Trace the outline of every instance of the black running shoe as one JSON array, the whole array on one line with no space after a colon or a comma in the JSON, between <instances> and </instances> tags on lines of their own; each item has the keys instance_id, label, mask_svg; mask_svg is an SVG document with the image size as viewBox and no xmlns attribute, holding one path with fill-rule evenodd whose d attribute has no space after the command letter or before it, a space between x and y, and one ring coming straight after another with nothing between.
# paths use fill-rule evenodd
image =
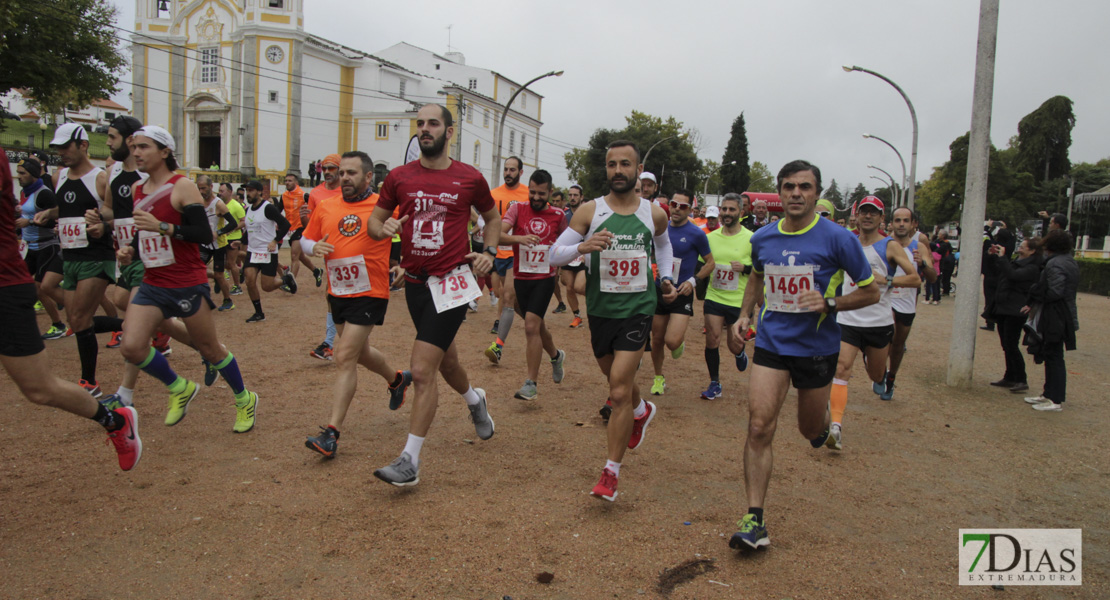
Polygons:
<instances>
[{"instance_id":1,"label":"black running shoe","mask_svg":"<svg viewBox=\"0 0 1110 600\"><path fill-rule=\"evenodd\" d=\"M316 287L321 287L323 282L323 270L319 268L314 268L313 273L315 280Z\"/></svg>"},{"instance_id":2,"label":"black running shoe","mask_svg":"<svg viewBox=\"0 0 1110 600\"><path fill-rule=\"evenodd\" d=\"M389 406L390 410L396 410L405 404L405 395L407 388L412 382L412 375L411 371L406 370L398 372L402 376L402 380L396 387L392 386L389 387L390 397Z\"/></svg>"},{"instance_id":3,"label":"black running shoe","mask_svg":"<svg viewBox=\"0 0 1110 600\"><path fill-rule=\"evenodd\" d=\"M333 458L337 449L337 443L339 436L339 432L331 427L323 428L320 434L314 437L308 437L304 445L309 449L313 450L321 454L327 458Z\"/></svg>"},{"instance_id":4,"label":"black running shoe","mask_svg":"<svg viewBox=\"0 0 1110 600\"><path fill-rule=\"evenodd\" d=\"M287 272L283 277L283 280L288 292L292 294L296 294L298 290L298 286L296 281L292 274Z\"/></svg>"},{"instance_id":5,"label":"black running shoe","mask_svg":"<svg viewBox=\"0 0 1110 600\"><path fill-rule=\"evenodd\" d=\"M265 321L266 318L264 314L259 312L254 314L246 320L246 323L253 323Z\"/></svg>"},{"instance_id":6,"label":"black running shoe","mask_svg":"<svg viewBox=\"0 0 1110 600\"><path fill-rule=\"evenodd\" d=\"M202 364L204 365L205 369L204 383L206 387L213 385L218 378L219 372L214 365L205 359L202 358Z\"/></svg>"}]
</instances>

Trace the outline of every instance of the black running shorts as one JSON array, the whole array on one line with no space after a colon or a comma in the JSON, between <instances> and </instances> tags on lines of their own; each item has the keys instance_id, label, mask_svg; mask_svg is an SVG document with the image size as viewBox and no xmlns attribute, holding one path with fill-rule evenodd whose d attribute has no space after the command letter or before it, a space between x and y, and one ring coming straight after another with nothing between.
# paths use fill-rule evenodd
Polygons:
<instances>
[{"instance_id":1,"label":"black running shorts","mask_svg":"<svg viewBox=\"0 0 1110 600\"><path fill-rule=\"evenodd\" d=\"M541 319L545 316L555 290L556 278L552 276L544 279L536 280L530 280L514 279L514 287L519 308L525 314L530 312L539 315Z\"/></svg>"},{"instance_id":2,"label":"black running shorts","mask_svg":"<svg viewBox=\"0 0 1110 600\"><path fill-rule=\"evenodd\" d=\"M898 324L907 327L912 327L914 321L917 313L905 313L894 310L893 312L896 324Z\"/></svg>"},{"instance_id":3,"label":"black running shorts","mask_svg":"<svg viewBox=\"0 0 1110 600\"><path fill-rule=\"evenodd\" d=\"M278 254L273 252L270 256L270 261L267 263L261 263L249 262L244 265L244 269L251 268L259 270L261 274L270 277L276 276L278 267ZM248 261L252 258L253 253L248 252Z\"/></svg>"},{"instance_id":4,"label":"black running shorts","mask_svg":"<svg viewBox=\"0 0 1110 600\"><path fill-rule=\"evenodd\" d=\"M46 350L38 327L34 305L38 299L34 283L27 283L0 287L0 355L14 357L32 356Z\"/></svg>"},{"instance_id":5,"label":"black running shorts","mask_svg":"<svg viewBox=\"0 0 1110 600\"><path fill-rule=\"evenodd\" d=\"M879 349L886 347L891 343L893 336L894 326L890 325L875 327L859 327L848 325L840 324L842 342L856 347L862 350L868 347Z\"/></svg>"},{"instance_id":6,"label":"black running shorts","mask_svg":"<svg viewBox=\"0 0 1110 600\"><path fill-rule=\"evenodd\" d=\"M663 300L663 293L660 287L656 285L656 290L657 300L655 312L656 315L668 315L675 314L693 316L694 312L693 308L694 298L693 296L680 295L672 302L668 304Z\"/></svg>"},{"instance_id":7,"label":"black running shorts","mask_svg":"<svg viewBox=\"0 0 1110 600\"><path fill-rule=\"evenodd\" d=\"M167 288L156 286L143 282L132 299L130 304L152 306L160 308L165 320L173 317L184 318L190 317L198 312L201 306L201 302L206 302L210 310L216 307L211 298L210 289L208 283L180 288Z\"/></svg>"},{"instance_id":8,"label":"black running shorts","mask_svg":"<svg viewBox=\"0 0 1110 600\"><path fill-rule=\"evenodd\" d=\"M24 260L28 269L35 281L41 283L45 274L51 272L61 275L63 263L62 263L60 247L56 244L37 250L29 250Z\"/></svg>"},{"instance_id":9,"label":"black running shorts","mask_svg":"<svg viewBox=\"0 0 1110 600\"><path fill-rule=\"evenodd\" d=\"M725 305L708 299L703 302L703 311L705 315L713 315L723 317L726 324L731 325L735 323L739 318L740 314L740 307L736 307Z\"/></svg>"},{"instance_id":10,"label":"black running shorts","mask_svg":"<svg viewBox=\"0 0 1110 600\"><path fill-rule=\"evenodd\" d=\"M376 326L383 325L389 299L364 296L352 297L338 297L330 294L327 296L329 308L335 324L350 323L354 325L367 326Z\"/></svg>"},{"instance_id":11,"label":"black running shorts","mask_svg":"<svg viewBox=\"0 0 1110 600\"><path fill-rule=\"evenodd\" d=\"M774 353L757 346L752 359L754 364L781 371L788 371L793 387L797 389L817 389L829 386L835 374L839 353L823 356L807 357L785 356Z\"/></svg>"},{"instance_id":12,"label":"black running shorts","mask_svg":"<svg viewBox=\"0 0 1110 600\"><path fill-rule=\"evenodd\" d=\"M647 314L637 314L629 317L616 319L589 315L588 320L591 336L591 343L595 357L599 358L620 351L636 352L644 348L649 338L653 319L653 315Z\"/></svg>"},{"instance_id":13,"label":"black running shorts","mask_svg":"<svg viewBox=\"0 0 1110 600\"><path fill-rule=\"evenodd\" d=\"M431 293L426 283L413 283L406 280L405 285L406 304L417 332L416 339L436 346L445 351L450 347L461 324L465 319L468 308L467 303L441 313L437 312Z\"/></svg>"}]
</instances>

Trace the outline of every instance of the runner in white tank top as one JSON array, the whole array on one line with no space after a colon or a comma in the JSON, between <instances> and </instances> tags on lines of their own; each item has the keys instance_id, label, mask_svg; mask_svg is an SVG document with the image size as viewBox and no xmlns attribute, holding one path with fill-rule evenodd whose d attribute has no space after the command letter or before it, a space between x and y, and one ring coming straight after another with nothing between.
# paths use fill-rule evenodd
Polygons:
<instances>
[{"instance_id":1,"label":"runner in white tank top","mask_svg":"<svg viewBox=\"0 0 1110 600\"><path fill-rule=\"evenodd\" d=\"M889 362L880 399L891 400L893 395L895 377L899 370L906 348L906 344L916 313L916 306L919 289L907 288L895 288L892 303L895 321L893 338L889 354ZM902 246L924 280L933 283L937 276L926 236L918 231L918 221L914 212L905 207L898 207L893 213L893 236L895 241ZM906 275L905 271L899 266L895 276Z\"/></svg>"}]
</instances>

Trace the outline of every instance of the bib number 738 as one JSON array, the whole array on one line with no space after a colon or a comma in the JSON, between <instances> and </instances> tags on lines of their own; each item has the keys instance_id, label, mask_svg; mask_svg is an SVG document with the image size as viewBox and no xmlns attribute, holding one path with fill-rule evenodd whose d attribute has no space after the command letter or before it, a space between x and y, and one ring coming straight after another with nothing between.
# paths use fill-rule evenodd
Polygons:
<instances>
[{"instance_id":1,"label":"bib number 738","mask_svg":"<svg viewBox=\"0 0 1110 600\"><path fill-rule=\"evenodd\" d=\"M465 304L480 297L482 293L477 284L469 265L465 264L457 267L445 275L429 277L427 284L438 314Z\"/></svg>"}]
</instances>

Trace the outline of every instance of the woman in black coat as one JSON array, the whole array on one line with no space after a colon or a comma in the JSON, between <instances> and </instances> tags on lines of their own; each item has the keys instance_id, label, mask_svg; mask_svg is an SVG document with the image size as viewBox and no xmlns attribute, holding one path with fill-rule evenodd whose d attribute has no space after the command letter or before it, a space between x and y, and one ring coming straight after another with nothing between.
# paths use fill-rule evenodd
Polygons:
<instances>
[{"instance_id":1,"label":"woman in black coat","mask_svg":"<svg viewBox=\"0 0 1110 600\"><path fill-rule=\"evenodd\" d=\"M1078 326L1076 303L1079 275L1079 267L1071 255L1071 237L1065 230L1053 230L1044 238L1044 250L1047 256L1040 280L1030 288L1027 306L1022 309L1027 314L1033 304L1040 304L1040 315L1037 326L1040 342L1036 350L1029 346L1037 362L1045 361L1045 382L1042 396L1024 399L1038 411L1060 411L1066 398L1066 369L1063 352L1076 349L1076 333Z\"/></svg>"},{"instance_id":2,"label":"woman in black coat","mask_svg":"<svg viewBox=\"0 0 1110 600\"><path fill-rule=\"evenodd\" d=\"M991 263L990 268L997 274L998 284L984 312L995 322L1005 358L1005 372L1001 380L992 382L993 386L1007 388L1016 393L1028 390L1025 362L1020 342L1023 327L1027 318L1022 313L1022 308L1026 303L1030 288L1038 281L1041 272L1042 250L1038 237L1025 240L1017 249L1017 258L1011 262L1004 246L997 244L991 246L988 259Z\"/></svg>"}]
</instances>

